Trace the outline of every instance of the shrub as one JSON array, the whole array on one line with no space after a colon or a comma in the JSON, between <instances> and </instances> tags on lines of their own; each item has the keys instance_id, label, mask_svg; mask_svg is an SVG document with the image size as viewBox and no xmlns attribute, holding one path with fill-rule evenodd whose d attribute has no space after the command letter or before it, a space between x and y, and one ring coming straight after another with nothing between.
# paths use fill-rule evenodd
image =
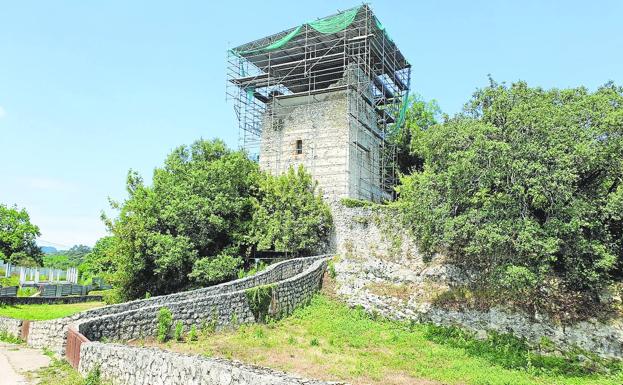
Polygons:
<instances>
[{"instance_id":1,"label":"shrub","mask_svg":"<svg viewBox=\"0 0 623 385\"><path fill-rule=\"evenodd\" d=\"M235 277L242 262L242 258L224 254L222 254L212 258L203 258L195 261L192 272L188 276L199 284L202 285L210 285L220 283L231 279Z\"/></svg>"},{"instance_id":2,"label":"shrub","mask_svg":"<svg viewBox=\"0 0 623 385\"><path fill-rule=\"evenodd\" d=\"M247 271L243 269L239 269L237 274L237 278L240 279L257 274L259 272L264 270L269 266L265 262L261 261Z\"/></svg>"},{"instance_id":3,"label":"shrub","mask_svg":"<svg viewBox=\"0 0 623 385\"><path fill-rule=\"evenodd\" d=\"M113 288L114 289L102 290L95 290L88 293L90 295L100 295L103 297L103 301L108 305L115 304L123 302L123 299L119 289Z\"/></svg>"},{"instance_id":4,"label":"shrub","mask_svg":"<svg viewBox=\"0 0 623 385\"><path fill-rule=\"evenodd\" d=\"M258 250L272 250L292 253L294 255L304 255L314 253L323 248L326 244L329 233L333 225L330 210L327 204L323 201L321 192L317 190L317 184L302 166L295 170L292 166L288 172L278 176L267 174L260 180L258 204L254 212L252 226L253 230L252 239Z\"/></svg>"},{"instance_id":5,"label":"shrub","mask_svg":"<svg viewBox=\"0 0 623 385\"><path fill-rule=\"evenodd\" d=\"M520 293L532 291L537 283L537 277L535 273L523 266L508 265L502 269L496 281L498 282L500 286L509 291Z\"/></svg>"},{"instance_id":6,"label":"shrub","mask_svg":"<svg viewBox=\"0 0 623 385\"><path fill-rule=\"evenodd\" d=\"M423 131L413 143L413 148L424 161L423 170L403 178L399 191L405 221L415 234L421 251L428 254L441 253L465 268L500 280L500 287L513 288L539 285L551 276L561 278L564 289L597 293L611 282L622 277L623 237L623 100L623 88L608 84L591 94L584 88L561 90L530 88L522 81L509 87L492 82L490 86L476 92L462 114Z\"/></svg>"},{"instance_id":7,"label":"shrub","mask_svg":"<svg viewBox=\"0 0 623 385\"><path fill-rule=\"evenodd\" d=\"M376 205L375 203L367 200L356 199L352 198L340 198L340 203L344 206L348 208L365 207L372 207Z\"/></svg>"},{"instance_id":8,"label":"shrub","mask_svg":"<svg viewBox=\"0 0 623 385\"><path fill-rule=\"evenodd\" d=\"M157 337L158 341L162 342L166 342L169 337L172 325L172 313L168 308L164 307L159 310L158 317L158 322Z\"/></svg>"},{"instance_id":9,"label":"shrub","mask_svg":"<svg viewBox=\"0 0 623 385\"><path fill-rule=\"evenodd\" d=\"M121 288L125 298L142 298L147 290L154 296L182 290L192 285L216 282L234 277L238 267L233 256L245 255L248 245L243 241L247 237L249 224L256 199L254 194L260 173L257 164L249 159L243 151L231 151L221 140L199 140L189 146L181 146L172 151L166 159L163 166L154 170L152 186L145 184L137 172L129 172L127 180L128 199L120 203L112 202L113 208L118 210L118 218L105 220L116 240L114 247L115 272L110 283ZM224 272L218 270L225 265L236 265ZM208 275L204 271L192 273L194 268L207 269ZM218 258L214 264L209 263Z\"/></svg>"},{"instance_id":10,"label":"shrub","mask_svg":"<svg viewBox=\"0 0 623 385\"><path fill-rule=\"evenodd\" d=\"M264 285L251 288L246 290L246 294L250 308L257 322L266 322L267 317L269 314L273 296L273 285Z\"/></svg>"},{"instance_id":11,"label":"shrub","mask_svg":"<svg viewBox=\"0 0 623 385\"><path fill-rule=\"evenodd\" d=\"M20 287L18 290L17 296L20 297L29 297L33 295L38 292L38 289L37 288L29 287Z\"/></svg>"},{"instance_id":12,"label":"shrub","mask_svg":"<svg viewBox=\"0 0 623 385\"><path fill-rule=\"evenodd\" d=\"M196 325L192 325L188 336L189 341L197 341L198 339L198 335Z\"/></svg>"},{"instance_id":13,"label":"shrub","mask_svg":"<svg viewBox=\"0 0 623 385\"><path fill-rule=\"evenodd\" d=\"M175 329L174 336L175 340L179 342L183 340L184 327L182 322L181 321L177 321L175 325Z\"/></svg>"},{"instance_id":14,"label":"shrub","mask_svg":"<svg viewBox=\"0 0 623 385\"><path fill-rule=\"evenodd\" d=\"M327 268L328 272L330 278L335 279L337 275L335 268L335 262L332 258L331 260L329 260Z\"/></svg>"}]
</instances>

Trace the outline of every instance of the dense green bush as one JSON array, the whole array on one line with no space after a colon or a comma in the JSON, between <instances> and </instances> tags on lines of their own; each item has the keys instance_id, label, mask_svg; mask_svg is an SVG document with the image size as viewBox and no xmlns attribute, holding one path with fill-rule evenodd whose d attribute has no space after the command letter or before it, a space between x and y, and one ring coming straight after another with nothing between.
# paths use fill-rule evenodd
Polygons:
<instances>
[{"instance_id":1,"label":"dense green bush","mask_svg":"<svg viewBox=\"0 0 623 385\"><path fill-rule=\"evenodd\" d=\"M158 325L157 333L157 337L158 341L163 342L167 341L170 335L171 329L173 324L172 313L168 308L164 307L160 308L157 319Z\"/></svg>"},{"instance_id":2,"label":"dense green bush","mask_svg":"<svg viewBox=\"0 0 623 385\"><path fill-rule=\"evenodd\" d=\"M609 83L592 93L583 88L559 90L531 88L521 81L508 87L492 82L490 86L476 92L462 114L421 132L413 143L414 150L424 161L424 169L404 178L398 192L406 221L413 230L424 254L442 253L466 268L494 278L501 288L516 290L530 289L553 279L561 283L561 289L595 293L620 276L623 253L623 89Z\"/></svg>"},{"instance_id":3,"label":"dense green bush","mask_svg":"<svg viewBox=\"0 0 623 385\"><path fill-rule=\"evenodd\" d=\"M237 276L238 269L242 264L242 258L238 257L234 257L226 254L220 254L213 258L202 258L195 261L192 271L189 275L190 278L202 285L208 285L223 282L231 279Z\"/></svg>"},{"instance_id":4,"label":"dense green bush","mask_svg":"<svg viewBox=\"0 0 623 385\"><path fill-rule=\"evenodd\" d=\"M329 210L316 192L310 176L301 169L276 177L260 172L257 164L249 159L244 152L229 150L221 140L209 141L199 140L191 145L177 148L167 157L164 167L155 169L152 186L146 185L136 173L130 171L127 183L128 199L121 203L113 202L112 206L119 211L118 217L105 220L114 237L102 239L85 259L84 271L107 277L126 299L141 298L147 292L158 295L179 291L192 287L215 284L235 278L244 263L256 249L286 251L294 255L315 252L324 242L331 225Z\"/></svg>"},{"instance_id":5,"label":"dense green bush","mask_svg":"<svg viewBox=\"0 0 623 385\"><path fill-rule=\"evenodd\" d=\"M195 265L203 268L210 267L209 262L224 253L230 255L244 255L247 249L247 235L250 231L250 220L254 206L257 181L260 175L257 165L248 159L244 153L229 150L222 141L201 141L177 148L167 157L164 167L155 169L152 186L146 186L135 172L129 172L127 187L129 197L124 203L113 203L113 207L119 209L119 217L107 222L113 234L117 239L115 243L115 272L112 283L121 288L125 298L141 298L147 290L154 295L178 291L190 286L192 277L202 283L208 280L197 275L189 276ZM222 267L222 263L215 263L218 268ZM205 260L198 265L194 263L200 260ZM231 268L235 273L237 265Z\"/></svg>"},{"instance_id":6,"label":"dense green bush","mask_svg":"<svg viewBox=\"0 0 623 385\"><path fill-rule=\"evenodd\" d=\"M323 201L321 195L317 191L317 184L307 172L301 166L296 170L291 167L286 173L278 176L266 175L260 179L258 203L253 215L253 243L257 245L257 250L272 250L288 252L295 254L307 254L318 252L328 239L329 232L332 226L332 220L329 208Z\"/></svg>"},{"instance_id":7,"label":"dense green bush","mask_svg":"<svg viewBox=\"0 0 623 385\"><path fill-rule=\"evenodd\" d=\"M83 257L82 262L79 266L79 271L82 282L88 282L97 277L102 278L107 281L110 280L115 271L115 250L117 238L113 236L106 236L99 239L91 250Z\"/></svg>"}]
</instances>

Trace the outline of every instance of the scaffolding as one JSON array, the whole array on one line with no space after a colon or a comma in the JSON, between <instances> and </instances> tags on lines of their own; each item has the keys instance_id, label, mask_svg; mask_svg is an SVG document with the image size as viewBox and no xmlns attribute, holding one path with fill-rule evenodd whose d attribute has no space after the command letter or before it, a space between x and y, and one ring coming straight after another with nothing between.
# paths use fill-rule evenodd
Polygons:
<instances>
[{"instance_id":1,"label":"scaffolding","mask_svg":"<svg viewBox=\"0 0 623 385\"><path fill-rule=\"evenodd\" d=\"M327 94L338 95L345 104L343 119L348 131L348 142L343 143L343 154L348 163L344 170L328 171L327 167L318 164L319 154L326 154L326 146L335 146L319 140L309 144L310 148L306 151L304 164L313 177L329 172L350 174L346 179L335 178L349 190L348 196L376 200L393 199L396 174L394 158L396 153L387 138L404 123L410 83L410 65L367 4L357 7L283 31L279 33L230 49L227 56L227 98L232 101L239 122L240 144L253 157L270 157L270 171L277 174L285 171L291 163L284 158L283 146L262 147L263 133L268 127L278 130L283 126L284 116L293 111L293 103L298 106L302 103L313 105L327 100ZM313 136L318 138L326 128L315 125Z\"/></svg>"}]
</instances>

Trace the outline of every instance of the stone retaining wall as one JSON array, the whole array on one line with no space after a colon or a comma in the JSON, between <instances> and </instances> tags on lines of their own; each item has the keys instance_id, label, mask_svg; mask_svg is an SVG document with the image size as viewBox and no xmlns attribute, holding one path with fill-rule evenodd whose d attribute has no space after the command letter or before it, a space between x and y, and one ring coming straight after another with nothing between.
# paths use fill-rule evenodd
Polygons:
<instances>
[{"instance_id":1,"label":"stone retaining wall","mask_svg":"<svg viewBox=\"0 0 623 385\"><path fill-rule=\"evenodd\" d=\"M434 304L435 297L448 289L468 283L471 275L444 261L442 256L436 256L430 261L424 261L408 232L391 215L391 210L385 209L361 207L348 208L337 202L332 207L335 231L332 243L339 256L335 265L338 295L352 306L362 306L367 310L392 319L426 322L449 326L459 326L484 336L490 331L513 334L537 345L543 337L549 338L559 349L568 350L578 347L604 357L623 359L623 319L616 319L605 322L594 319L570 325L559 325L543 316L529 316L518 311L499 307L487 311L467 310L458 311L442 308Z\"/></svg>"},{"instance_id":2,"label":"stone retaining wall","mask_svg":"<svg viewBox=\"0 0 623 385\"><path fill-rule=\"evenodd\" d=\"M244 364L234 361L196 356L185 355L151 348L139 348L116 344L105 344L94 342L82 343L79 370L84 376L95 368L99 368L103 379L111 382L115 385L325 385L341 383L319 381L300 378L277 371Z\"/></svg>"},{"instance_id":3,"label":"stone retaining wall","mask_svg":"<svg viewBox=\"0 0 623 385\"><path fill-rule=\"evenodd\" d=\"M9 334L15 337L20 337L21 334L22 320L19 320L10 318L0 317L0 332L4 332Z\"/></svg>"},{"instance_id":4,"label":"stone retaining wall","mask_svg":"<svg viewBox=\"0 0 623 385\"><path fill-rule=\"evenodd\" d=\"M264 270L255 275L209 287L167 295L152 297L148 299L143 299L86 311L78 314L76 319L84 319L125 312L153 306L162 306L176 302L188 300L197 300L209 296L228 293L242 290L257 286L264 285L272 283L289 278L300 273L315 261L328 257L324 255L319 256L300 258L283 261L269 266Z\"/></svg>"},{"instance_id":5,"label":"stone retaining wall","mask_svg":"<svg viewBox=\"0 0 623 385\"><path fill-rule=\"evenodd\" d=\"M237 322L251 322L245 298L238 294L227 297L229 293L239 292L257 286L286 281L290 278L306 275L305 271L318 261L325 260L326 256L325 255L287 260L269 266L264 270L254 275L237 280L205 288L129 302L86 311L65 318L47 321L31 322L27 343L31 346L39 348L46 347L59 354L64 354L67 331L70 325L89 320L89 324L94 326L94 331L86 331L89 326L83 326L81 330L91 337L99 335L114 339L121 339L125 336L151 335L154 329L149 329L154 326L156 312L161 307L166 306L177 312L173 315L187 324L193 324L195 319L207 319L214 314L209 307L213 305L222 310L218 315L218 322L220 326L231 324L232 314L236 314ZM105 319L116 325L127 324L115 332L99 333ZM124 321L126 318L135 320L139 326L133 327ZM286 305L294 300L286 296L278 302ZM231 297L234 302L226 304L225 299ZM200 308L198 304L204 304L209 308ZM104 318L102 317L123 314L115 317ZM237 297L237 307L231 306L235 302ZM220 299L219 296L227 296Z\"/></svg>"},{"instance_id":6,"label":"stone retaining wall","mask_svg":"<svg viewBox=\"0 0 623 385\"><path fill-rule=\"evenodd\" d=\"M67 331L70 325L73 321L73 317L52 320L31 322L27 342L28 345L36 348L47 348L63 356L65 348Z\"/></svg>"},{"instance_id":7,"label":"stone retaining wall","mask_svg":"<svg viewBox=\"0 0 623 385\"><path fill-rule=\"evenodd\" d=\"M272 294L273 298L271 306L272 314L283 316L288 315L298 306L309 300L320 286L323 274L326 268L327 259L314 259L309 267L290 278L278 281L267 280L271 276L276 279L284 274L264 274L262 279L239 280L244 284L236 283L226 286L226 290L213 291L212 295L197 296L179 301L163 302L159 301L138 309L114 314L106 315L77 322L78 331L90 340L100 340L104 338L111 340L126 340L154 335L157 328L157 315L161 307L166 307L171 311L175 322L182 322L188 331L193 324L199 329L204 324L210 322L218 328L256 322L248 300L246 290L264 282L273 284ZM302 268L300 261L292 264ZM242 288L236 291L229 291L234 288ZM286 271L283 269L275 269L275 271ZM288 271L291 273L299 269ZM250 283L257 283L252 287Z\"/></svg>"}]
</instances>

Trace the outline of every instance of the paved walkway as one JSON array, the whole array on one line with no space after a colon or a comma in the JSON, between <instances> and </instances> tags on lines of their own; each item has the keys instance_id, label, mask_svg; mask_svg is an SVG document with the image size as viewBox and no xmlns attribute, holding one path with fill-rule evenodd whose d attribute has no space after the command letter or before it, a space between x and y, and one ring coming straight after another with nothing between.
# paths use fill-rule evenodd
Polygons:
<instances>
[{"instance_id":1,"label":"paved walkway","mask_svg":"<svg viewBox=\"0 0 623 385\"><path fill-rule=\"evenodd\" d=\"M40 350L28 348L23 345L19 345L0 342L0 385L28 385L32 384L26 378L24 373L29 371L36 370L42 367L47 367L50 363L50 358L44 355Z\"/></svg>"}]
</instances>

